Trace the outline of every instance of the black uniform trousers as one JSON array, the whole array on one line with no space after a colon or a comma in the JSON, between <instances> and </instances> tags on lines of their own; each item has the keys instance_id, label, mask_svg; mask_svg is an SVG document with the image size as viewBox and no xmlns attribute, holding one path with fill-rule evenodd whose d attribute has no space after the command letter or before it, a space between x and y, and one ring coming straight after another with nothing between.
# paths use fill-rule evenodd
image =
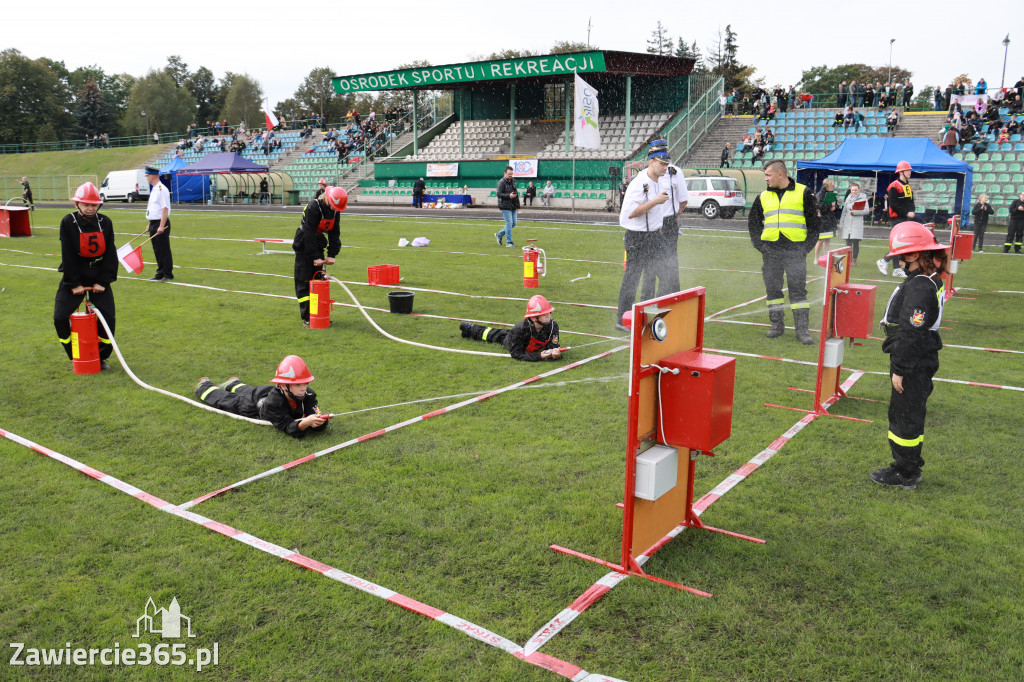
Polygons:
<instances>
[{"instance_id":1,"label":"black uniform trousers","mask_svg":"<svg viewBox=\"0 0 1024 682\"><path fill-rule=\"evenodd\" d=\"M481 325L471 324L464 335L475 340L482 340L503 345L506 338L510 334L510 329L492 328Z\"/></svg>"},{"instance_id":2,"label":"black uniform trousers","mask_svg":"<svg viewBox=\"0 0 1024 682\"><path fill-rule=\"evenodd\" d=\"M152 237L151 242L157 263L157 268L156 275L173 276L173 259L169 242L171 227L170 221L166 221L166 229L161 235L156 234L160 224L160 220L149 220L149 233Z\"/></svg>"},{"instance_id":3,"label":"black uniform trousers","mask_svg":"<svg viewBox=\"0 0 1024 682\"><path fill-rule=\"evenodd\" d=\"M54 314L54 326L60 340L69 358L72 358L71 329L70 315L78 309L85 297L84 293L80 295L74 295L69 288L62 284L58 288L55 299ZM115 302L112 290L108 283L103 293L89 293L90 301L105 318L113 334L116 328ZM111 341L98 318L96 322L99 341L99 358L104 361L112 354L113 349ZM82 286L92 286L91 282Z\"/></svg>"},{"instance_id":4,"label":"black uniform trousers","mask_svg":"<svg viewBox=\"0 0 1024 682\"><path fill-rule=\"evenodd\" d=\"M260 418L258 406L255 394L258 387L246 385L236 379L222 388L208 380L202 382L196 387L195 392L198 398L207 404L224 411L252 418Z\"/></svg>"},{"instance_id":5,"label":"black uniform trousers","mask_svg":"<svg viewBox=\"0 0 1024 682\"><path fill-rule=\"evenodd\" d=\"M892 388L888 411L889 423L889 442L894 462L894 467L909 477L918 474L925 463L921 455L923 439L927 400L933 389L932 379L938 368L937 357L935 361L918 368L914 373L903 376L903 394Z\"/></svg>"},{"instance_id":6,"label":"black uniform trousers","mask_svg":"<svg viewBox=\"0 0 1024 682\"><path fill-rule=\"evenodd\" d=\"M626 266L619 294L617 323L621 323L622 314L631 310L636 296L637 288L645 271L655 267L654 259L659 249L663 245L660 230L642 231L625 230L624 242ZM642 291L643 301L653 296L653 278L650 291Z\"/></svg>"},{"instance_id":7,"label":"black uniform trousers","mask_svg":"<svg viewBox=\"0 0 1024 682\"><path fill-rule=\"evenodd\" d=\"M294 269L294 280L296 296L298 301L302 320L308 323L310 318L310 306L309 302L310 290L310 282L316 274L324 272L322 268L313 264L314 259L305 257L304 255L296 254Z\"/></svg>"},{"instance_id":8,"label":"black uniform trousers","mask_svg":"<svg viewBox=\"0 0 1024 682\"><path fill-rule=\"evenodd\" d=\"M806 252L801 248L782 248L770 242L763 242L762 258L763 256L762 275L766 291L768 310L783 310L785 296L783 292L784 282L788 283L790 304L794 307L798 304L807 304L806 275Z\"/></svg>"},{"instance_id":9,"label":"black uniform trousers","mask_svg":"<svg viewBox=\"0 0 1024 682\"><path fill-rule=\"evenodd\" d=\"M1004 253L1009 251L1012 245L1015 253L1021 253L1022 249L1022 242L1024 242L1024 219L1017 221L1010 221L1006 238L1004 245Z\"/></svg>"},{"instance_id":10,"label":"black uniform trousers","mask_svg":"<svg viewBox=\"0 0 1024 682\"><path fill-rule=\"evenodd\" d=\"M883 257L883 259L888 260L891 264L894 270L895 269L900 267L900 259L899 255L887 258ZM899 224L906 221L905 219L888 217L889 222L890 230Z\"/></svg>"},{"instance_id":11,"label":"black uniform trousers","mask_svg":"<svg viewBox=\"0 0 1024 682\"><path fill-rule=\"evenodd\" d=\"M652 267L646 268L643 273L641 287L641 301L677 292L680 288L677 245L679 233L677 227L663 227L652 240Z\"/></svg>"},{"instance_id":12,"label":"black uniform trousers","mask_svg":"<svg viewBox=\"0 0 1024 682\"><path fill-rule=\"evenodd\" d=\"M984 237L987 229L987 225L981 226L976 223L973 227L974 241L973 250L977 251L981 251L983 248Z\"/></svg>"}]
</instances>

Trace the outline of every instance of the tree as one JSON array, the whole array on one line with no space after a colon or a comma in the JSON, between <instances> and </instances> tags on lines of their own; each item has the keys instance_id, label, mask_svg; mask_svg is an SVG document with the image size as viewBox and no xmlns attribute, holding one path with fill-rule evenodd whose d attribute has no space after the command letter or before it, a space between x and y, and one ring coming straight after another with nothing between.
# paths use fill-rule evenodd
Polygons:
<instances>
[{"instance_id":1,"label":"tree","mask_svg":"<svg viewBox=\"0 0 1024 682\"><path fill-rule=\"evenodd\" d=\"M250 126L263 109L263 92L259 83L247 74L235 74L220 114L221 118L229 121L229 125L234 125L241 121L245 121Z\"/></svg>"},{"instance_id":2,"label":"tree","mask_svg":"<svg viewBox=\"0 0 1024 682\"><path fill-rule=\"evenodd\" d=\"M176 87L173 78L164 71L151 71L147 75L137 81L129 98L127 109L121 120L123 130L129 134L139 134L180 132L184 133L186 126L194 120L194 101L188 90Z\"/></svg>"},{"instance_id":3,"label":"tree","mask_svg":"<svg viewBox=\"0 0 1024 682\"><path fill-rule=\"evenodd\" d=\"M332 82L333 70L327 67L319 67L314 69L307 75L294 94L294 98L303 112L318 113L327 121L339 121L346 113L345 106L351 100L335 92Z\"/></svg>"},{"instance_id":4,"label":"tree","mask_svg":"<svg viewBox=\"0 0 1024 682\"><path fill-rule=\"evenodd\" d=\"M671 56L673 51L672 42L667 30L659 20L656 25L656 28L652 31L651 36L647 41L647 52L651 54Z\"/></svg>"},{"instance_id":5,"label":"tree","mask_svg":"<svg viewBox=\"0 0 1024 682\"><path fill-rule=\"evenodd\" d=\"M600 49L598 46L593 44L589 45L583 42L563 41L557 41L550 49L549 54L563 54L577 52L586 52Z\"/></svg>"},{"instance_id":6,"label":"tree","mask_svg":"<svg viewBox=\"0 0 1024 682\"><path fill-rule=\"evenodd\" d=\"M71 72L67 77L66 82L72 94L77 97L81 92L86 83L91 80L94 81L98 88L102 91L107 77L102 68L96 65L92 65L84 67L80 67Z\"/></svg>"},{"instance_id":7,"label":"tree","mask_svg":"<svg viewBox=\"0 0 1024 682\"><path fill-rule=\"evenodd\" d=\"M117 121L113 106L107 98L103 96L95 80L88 80L79 92L76 100L74 114L76 136L95 135L101 133L109 133L116 130Z\"/></svg>"},{"instance_id":8,"label":"tree","mask_svg":"<svg viewBox=\"0 0 1024 682\"><path fill-rule=\"evenodd\" d=\"M169 56L164 70L173 80L176 86L180 88L185 86L189 76L188 65L184 62L180 56L176 55Z\"/></svg>"},{"instance_id":9,"label":"tree","mask_svg":"<svg viewBox=\"0 0 1024 682\"><path fill-rule=\"evenodd\" d=\"M520 58L530 57L536 54L529 50L504 49L493 53L483 58L485 60L500 60Z\"/></svg>"},{"instance_id":10,"label":"tree","mask_svg":"<svg viewBox=\"0 0 1024 682\"><path fill-rule=\"evenodd\" d=\"M67 73L65 68L60 74L63 64L44 59L31 60L15 49L8 49L0 52L0 142L9 143L19 142L52 141L64 138L73 121L69 113L70 98L65 82L60 78Z\"/></svg>"},{"instance_id":11,"label":"tree","mask_svg":"<svg viewBox=\"0 0 1024 682\"><path fill-rule=\"evenodd\" d=\"M194 98L196 105L196 122L203 126L208 121L212 121L217 118L223 105L222 101L218 102L219 91L213 72L205 66L201 66L186 79L185 86Z\"/></svg>"},{"instance_id":12,"label":"tree","mask_svg":"<svg viewBox=\"0 0 1024 682\"><path fill-rule=\"evenodd\" d=\"M677 37L677 45L672 56L683 58L693 59L695 62L692 72L694 74L704 74L708 71L701 52L695 40L688 46L681 37Z\"/></svg>"},{"instance_id":13,"label":"tree","mask_svg":"<svg viewBox=\"0 0 1024 682\"><path fill-rule=\"evenodd\" d=\"M288 98L278 102L274 105L273 109L276 114L290 122L292 120L299 117L303 112L298 103L294 98Z\"/></svg>"},{"instance_id":14,"label":"tree","mask_svg":"<svg viewBox=\"0 0 1024 682\"><path fill-rule=\"evenodd\" d=\"M708 47L708 64L712 74L723 77L726 91L745 87L750 84L756 68L744 65L738 61L738 53L737 34L731 30L731 25L727 25L724 32L719 31L717 41Z\"/></svg>"},{"instance_id":15,"label":"tree","mask_svg":"<svg viewBox=\"0 0 1024 682\"><path fill-rule=\"evenodd\" d=\"M106 78L102 90L111 104L113 112L118 121L122 121L127 109L130 95L137 81L135 77L129 74L115 74ZM119 122L119 132L124 133L124 131Z\"/></svg>"},{"instance_id":16,"label":"tree","mask_svg":"<svg viewBox=\"0 0 1024 682\"><path fill-rule=\"evenodd\" d=\"M848 85L852 80L861 83L886 83L888 76L888 65L873 67L863 64L845 64L830 68L826 65L816 66L802 72L801 80L797 87L801 91L816 93L837 93L839 84L844 80ZM910 72L894 64L892 71L893 83L902 82L912 76Z\"/></svg>"}]
</instances>

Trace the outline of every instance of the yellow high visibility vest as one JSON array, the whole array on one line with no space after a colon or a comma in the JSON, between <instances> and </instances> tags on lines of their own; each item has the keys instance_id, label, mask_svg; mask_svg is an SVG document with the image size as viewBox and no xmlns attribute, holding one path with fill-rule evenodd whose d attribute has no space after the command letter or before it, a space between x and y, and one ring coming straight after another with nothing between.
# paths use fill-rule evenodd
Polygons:
<instances>
[{"instance_id":1,"label":"yellow high visibility vest","mask_svg":"<svg viewBox=\"0 0 1024 682\"><path fill-rule=\"evenodd\" d=\"M767 189L760 194L760 199L764 217L764 223L761 236L761 241L777 242L781 234L791 241L796 242L805 241L807 236L806 223L803 208L803 200L806 187L796 182L794 189L784 192L781 198L774 190Z\"/></svg>"}]
</instances>

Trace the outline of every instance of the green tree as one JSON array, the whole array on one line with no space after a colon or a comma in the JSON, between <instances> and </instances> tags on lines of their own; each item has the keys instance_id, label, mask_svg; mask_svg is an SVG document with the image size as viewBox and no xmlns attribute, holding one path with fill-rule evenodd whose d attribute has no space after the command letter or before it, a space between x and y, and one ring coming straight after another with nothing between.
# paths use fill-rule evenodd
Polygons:
<instances>
[{"instance_id":1,"label":"green tree","mask_svg":"<svg viewBox=\"0 0 1024 682\"><path fill-rule=\"evenodd\" d=\"M196 104L196 122L201 126L205 126L207 121L212 121L217 118L223 105L223 101L218 101L219 91L213 72L205 66L201 66L188 76L185 82L185 86L193 96Z\"/></svg>"},{"instance_id":2,"label":"green tree","mask_svg":"<svg viewBox=\"0 0 1024 682\"><path fill-rule=\"evenodd\" d=\"M173 79L164 71L151 70L147 75L137 81L130 95L126 111L122 118L122 129L130 135L179 132L184 133L186 126L194 120L194 101L188 90L176 87Z\"/></svg>"},{"instance_id":3,"label":"green tree","mask_svg":"<svg viewBox=\"0 0 1024 682\"><path fill-rule=\"evenodd\" d=\"M277 116L286 120L290 123L293 119L298 117L302 112L297 101L293 98L288 98L278 102L274 105L273 109Z\"/></svg>"},{"instance_id":4,"label":"green tree","mask_svg":"<svg viewBox=\"0 0 1024 682\"><path fill-rule=\"evenodd\" d=\"M17 142L52 141L64 139L73 122L69 112L70 98L66 84L62 79L67 73L62 64L44 59L31 60L15 49L8 49L0 52L0 142L8 143Z\"/></svg>"},{"instance_id":5,"label":"green tree","mask_svg":"<svg viewBox=\"0 0 1024 682\"><path fill-rule=\"evenodd\" d=\"M77 97L81 92L86 83L91 80L94 81L98 88L102 91L104 87L107 77L102 68L96 65L91 65L84 67L80 67L69 73L66 80L68 86L73 95Z\"/></svg>"},{"instance_id":6,"label":"green tree","mask_svg":"<svg viewBox=\"0 0 1024 682\"><path fill-rule=\"evenodd\" d=\"M346 114L345 105L352 100L335 92L332 84L333 72L329 67L319 67L314 69L307 75L293 95L300 108L305 112L318 113L327 121L338 121Z\"/></svg>"},{"instance_id":7,"label":"green tree","mask_svg":"<svg viewBox=\"0 0 1024 682\"><path fill-rule=\"evenodd\" d=\"M229 121L229 125L235 125L241 121L245 121L247 126L261 127L263 103L263 92L259 83L247 74L234 74L229 90L225 98L224 106L220 114L221 118Z\"/></svg>"},{"instance_id":8,"label":"green tree","mask_svg":"<svg viewBox=\"0 0 1024 682\"><path fill-rule=\"evenodd\" d=\"M177 87L185 87L189 77L188 65L184 62L180 56L176 55L172 55L167 58L167 64L163 69L172 79Z\"/></svg>"},{"instance_id":9,"label":"green tree","mask_svg":"<svg viewBox=\"0 0 1024 682\"><path fill-rule=\"evenodd\" d=\"M74 114L75 124L75 133L77 137L102 133L109 133L116 130L117 119L113 107L108 99L101 92L99 87L95 81L90 79L82 87L76 99Z\"/></svg>"},{"instance_id":10,"label":"green tree","mask_svg":"<svg viewBox=\"0 0 1024 682\"><path fill-rule=\"evenodd\" d=\"M668 31L659 20L656 25L656 28L652 31L651 36L647 41L647 52L651 54L670 56L673 54L672 38L668 35Z\"/></svg>"},{"instance_id":11,"label":"green tree","mask_svg":"<svg viewBox=\"0 0 1024 682\"><path fill-rule=\"evenodd\" d=\"M708 65L712 74L724 77L726 92L730 91L735 88L747 88L751 83L756 69L740 63L738 59L738 51L737 34L731 30L731 25L727 25L724 32L719 31L718 40L708 47Z\"/></svg>"},{"instance_id":12,"label":"green tree","mask_svg":"<svg viewBox=\"0 0 1024 682\"><path fill-rule=\"evenodd\" d=\"M106 78L102 91L111 104L113 111L119 122L119 133L126 134L121 124L128 107L128 101L137 81L135 77L129 74L115 74Z\"/></svg>"},{"instance_id":13,"label":"green tree","mask_svg":"<svg viewBox=\"0 0 1024 682\"><path fill-rule=\"evenodd\" d=\"M529 50L504 49L499 51L493 52L482 59L485 60L500 60L520 58L535 56L535 53Z\"/></svg>"},{"instance_id":14,"label":"green tree","mask_svg":"<svg viewBox=\"0 0 1024 682\"><path fill-rule=\"evenodd\" d=\"M584 42L562 41L557 41L550 49L549 54L564 54L576 52L584 52L597 50L601 49L597 45L591 44L589 45Z\"/></svg>"},{"instance_id":15,"label":"green tree","mask_svg":"<svg viewBox=\"0 0 1024 682\"><path fill-rule=\"evenodd\" d=\"M843 80L848 84L854 80L860 83L886 83L888 75L888 65L877 67L858 63L854 64L845 64L830 68L826 65L816 66L802 72L801 80L797 87L801 91L816 93L833 93L838 92L838 86ZM894 65L892 69L892 77L894 83L902 82L912 76L911 72L898 66Z\"/></svg>"}]
</instances>

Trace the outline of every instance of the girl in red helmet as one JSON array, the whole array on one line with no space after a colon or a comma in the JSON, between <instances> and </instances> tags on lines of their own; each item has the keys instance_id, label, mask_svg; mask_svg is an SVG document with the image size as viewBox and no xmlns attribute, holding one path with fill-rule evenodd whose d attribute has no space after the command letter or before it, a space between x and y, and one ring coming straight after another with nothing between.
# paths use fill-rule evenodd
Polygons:
<instances>
[{"instance_id":1,"label":"girl in red helmet","mask_svg":"<svg viewBox=\"0 0 1024 682\"><path fill-rule=\"evenodd\" d=\"M561 357L558 334L558 325L550 316L554 309L543 295L535 295L529 300L524 318L511 329L497 329L464 322L459 325L463 337L503 344L513 359L527 361L555 360Z\"/></svg>"},{"instance_id":2,"label":"girl in red helmet","mask_svg":"<svg viewBox=\"0 0 1024 682\"><path fill-rule=\"evenodd\" d=\"M294 276L295 290L300 309L300 314L303 324L309 326L310 304L309 306L310 281L319 273L323 273L323 264L332 265L341 248L339 220L339 214L347 207L347 193L343 188L327 186L322 194L310 201L303 211L301 223L294 236L292 247L295 253Z\"/></svg>"},{"instance_id":3,"label":"girl in red helmet","mask_svg":"<svg viewBox=\"0 0 1024 682\"><path fill-rule=\"evenodd\" d=\"M939 366L937 353L943 346L938 330L941 321L944 298L942 275L948 263L948 246L938 244L930 231L919 223L907 221L893 227L890 236L890 250L886 257L895 256L908 277L896 288L887 305L881 324L886 336L882 346L883 351L890 354L891 396L889 404L889 426L888 439L893 460L892 465L873 472L870 476L876 483L908 490L916 489L924 462L921 455L927 400L933 389L932 379Z\"/></svg>"},{"instance_id":4,"label":"girl in red helmet","mask_svg":"<svg viewBox=\"0 0 1024 682\"><path fill-rule=\"evenodd\" d=\"M94 183L88 182L80 186L72 199L77 210L65 216L60 223L59 232L61 244L61 264L57 271L63 273L56 295L53 320L59 339L69 357L72 358L72 345L70 315L79 308L88 289L90 293L90 301L106 319L112 334L115 329L116 318L114 297L110 286L117 278L118 261L111 218L97 212L102 202ZM101 369L110 369L107 360L114 349L101 323L97 320Z\"/></svg>"},{"instance_id":5,"label":"girl in red helmet","mask_svg":"<svg viewBox=\"0 0 1024 682\"><path fill-rule=\"evenodd\" d=\"M262 419L270 422L278 429L295 438L303 438L309 430L319 431L325 428L327 421L320 413L315 392L307 387L314 379L305 363L299 356L289 355L282 360L270 385L249 386L234 377L219 385L213 384L207 376L200 379L195 388L195 393L200 400L218 409L247 417Z\"/></svg>"}]
</instances>

